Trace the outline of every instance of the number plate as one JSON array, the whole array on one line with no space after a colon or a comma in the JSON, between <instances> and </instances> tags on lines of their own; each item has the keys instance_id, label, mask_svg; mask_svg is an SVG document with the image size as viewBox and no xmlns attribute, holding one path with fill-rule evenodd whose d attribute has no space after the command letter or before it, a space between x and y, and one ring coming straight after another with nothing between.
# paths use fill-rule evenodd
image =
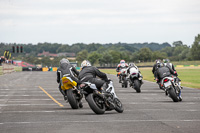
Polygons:
<instances>
[{"instance_id":1,"label":"number plate","mask_svg":"<svg viewBox=\"0 0 200 133\"><path fill-rule=\"evenodd\" d=\"M164 86L167 87L172 84L168 81L169 82L164 83Z\"/></svg>"}]
</instances>

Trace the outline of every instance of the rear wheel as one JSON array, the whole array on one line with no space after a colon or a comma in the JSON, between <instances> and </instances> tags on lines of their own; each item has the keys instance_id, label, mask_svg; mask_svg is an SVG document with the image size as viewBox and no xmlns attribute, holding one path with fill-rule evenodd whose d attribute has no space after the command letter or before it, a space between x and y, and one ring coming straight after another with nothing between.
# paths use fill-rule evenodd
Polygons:
<instances>
[{"instance_id":1,"label":"rear wheel","mask_svg":"<svg viewBox=\"0 0 200 133\"><path fill-rule=\"evenodd\" d=\"M76 95L73 91L72 89L68 89L67 92L68 101L72 109L78 109L79 107L79 103L77 99L76 100Z\"/></svg>"},{"instance_id":2,"label":"rear wheel","mask_svg":"<svg viewBox=\"0 0 200 133\"><path fill-rule=\"evenodd\" d=\"M115 98L114 101L115 106L115 110L119 113L122 113L124 110L123 106L121 102L118 98Z\"/></svg>"},{"instance_id":3,"label":"rear wheel","mask_svg":"<svg viewBox=\"0 0 200 133\"><path fill-rule=\"evenodd\" d=\"M92 93L87 96L87 101L90 107L93 111L94 112L97 114L104 114L105 112L105 106L103 102L103 99L97 95L96 95Z\"/></svg>"},{"instance_id":4,"label":"rear wheel","mask_svg":"<svg viewBox=\"0 0 200 133\"><path fill-rule=\"evenodd\" d=\"M134 82L134 88L138 94L139 93L141 92L140 86L141 88L141 85L138 79L135 79Z\"/></svg>"},{"instance_id":5,"label":"rear wheel","mask_svg":"<svg viewBox=\"0 0 200 133\"><path fill-rule=\"evenodd\" d=\"M169 90L168 91L169 95L172 99L174 102L178 102L179 100L177 95L176 94L175 89L171 86Z\"/></svg>"}]
</instances>

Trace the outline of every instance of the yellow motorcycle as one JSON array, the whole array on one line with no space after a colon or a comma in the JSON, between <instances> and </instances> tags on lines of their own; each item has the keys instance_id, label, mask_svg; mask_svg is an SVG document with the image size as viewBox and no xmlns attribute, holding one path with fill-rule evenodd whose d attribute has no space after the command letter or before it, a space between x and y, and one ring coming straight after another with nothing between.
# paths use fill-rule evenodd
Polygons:
<instances>
[{"instance_id":1,"label":"yellow motorcycle","mask_svg":"<svg viewBox=\"0 0 200 133\"><path fill-rule=\"evenodd\" d=\"M80 92L80 91L77 87L77 83L74 81L69 77L62 77L61 88L65 93L68 99L68 101L72 109L76 109L84 107L83 106L81 100L83 96Z\"/></svg>"}]
</instances>

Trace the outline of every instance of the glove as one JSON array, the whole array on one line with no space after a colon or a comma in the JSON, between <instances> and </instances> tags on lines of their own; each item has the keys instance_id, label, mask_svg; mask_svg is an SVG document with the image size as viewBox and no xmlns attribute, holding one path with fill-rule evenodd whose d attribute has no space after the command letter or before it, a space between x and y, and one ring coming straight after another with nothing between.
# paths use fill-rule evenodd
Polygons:
<instances>
[{"instance_id":1,"label":"glove","mask_svg":"<svg viewBox=\"0 0 200 133\"><path fill-rule=\"evenodd\" d=\"M108 78L104 81L108 83L112 80Z\"/></svg>"}]
</instances>

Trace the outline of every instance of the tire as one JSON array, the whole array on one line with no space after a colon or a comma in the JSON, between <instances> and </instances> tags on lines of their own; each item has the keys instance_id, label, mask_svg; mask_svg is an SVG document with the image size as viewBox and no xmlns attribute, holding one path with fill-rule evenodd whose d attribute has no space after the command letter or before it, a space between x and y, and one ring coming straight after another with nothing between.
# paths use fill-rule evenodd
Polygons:
<instances>
[{"instance_id":1,"label":"tire","mask_svg":"<svg viewBox=\"0 0 200 133\"><path fill-rule=\"evenodd\" d=\"M124 88L124 83L121 83L122 88Z\"/></svg>"},{"instance_id":2,"label":"tire","mask_svg":"<svg viewBox=\"0 0 200 133\"><path fill-rule=\"evenodd\" d=\"M138 94L139 93L141 92L140 86L141 88L141 85L138 79L135 79L134 82L134 88Z\"/></svg>"},{"instance_id":3,"label":"tire","mask_svg":"<svg viewBox=\"0 0 200 133\"><path fill-rule=\"evenodd\" d=\"M121 102L118 98L115 98L114 101L115 106L115 110L119 113L122 113L124 110L123 106Z\"/></svg>"},{"instance_id":4,"label":"tire","mask_svg":"<svg viewBox=\"0 0 200 133\"><path fill-rule=\"evenodd\" d=\"M124 87L127 88L128 84L127 80L124 80Z\"/></svg>"},{"instance_id":5,"label":"tire","mask_svg":"<svg viewBox=\"0 0 200 133\"><path fill-rule=\"evenodd\" d=\"M105 105L102 103L98 103L98 101L100 97L96 95L95 95L92 93L87 96L87 101L90 107L93 111L94 113L99 114L104 114L105 112Z\"/></svg>"},{"instance_id":6,"label":"tire","mask_svg":"<svg viewBox=\"0 0 200 133\"><path fill-rule=\"evenodd\" d=\"M178 102L179 100L175 92L175 89L171 86L169 90L168 91L169 96L171 97L174 102Z\"/></svg>"},{"instance_id":7,"label":"tire","mask_svg":"<svg viewBox=\"0 0 200 133\"><path fill-rule=\"evenodd\" d=\"M72 109L78 109L79 107L79 103L77 99L76 98L76 94L74 94L72 89L68 89L67 92L68 101Z\"/></svg>"}]
</instances>

